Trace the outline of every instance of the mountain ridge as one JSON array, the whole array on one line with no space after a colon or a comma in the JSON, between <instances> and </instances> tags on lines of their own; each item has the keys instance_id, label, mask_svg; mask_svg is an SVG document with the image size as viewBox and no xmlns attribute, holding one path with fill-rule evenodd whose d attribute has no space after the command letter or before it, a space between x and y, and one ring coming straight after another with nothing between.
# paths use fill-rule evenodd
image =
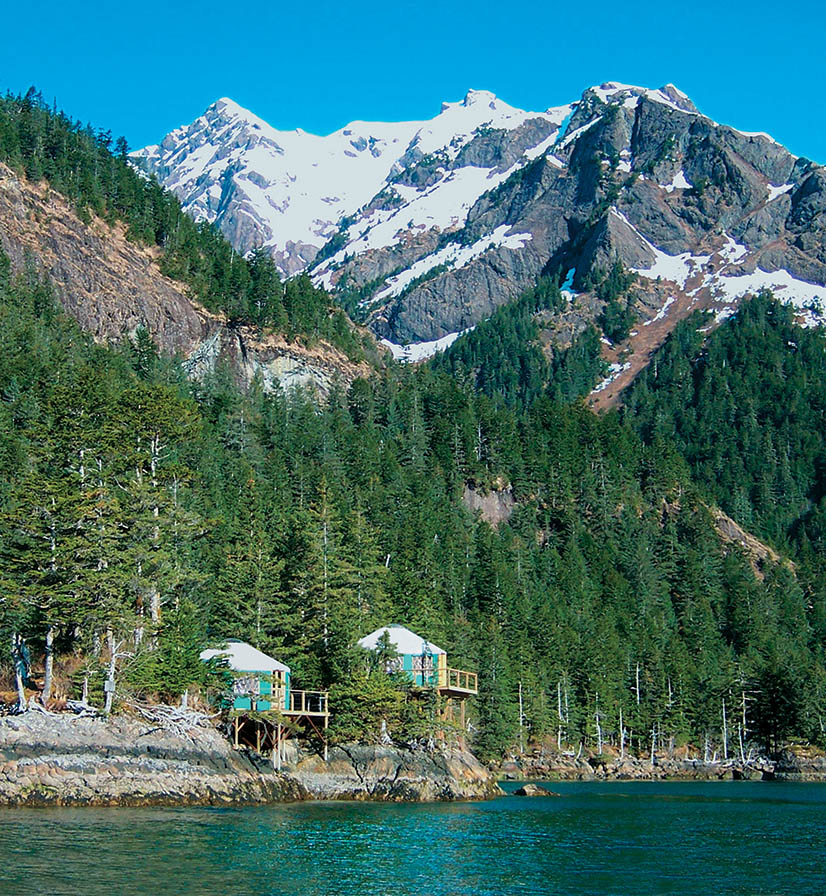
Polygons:
<instances>
[{"instance_id":1,"label":"mountain ridge","mask_svg":"<svg viewBox=\"0 0 826 896\"><path fill-rule=\"evenodd\" d=\"M526 113L509 106L487 91L469 91L460 103L443 103L440 113L431 120L391 123L356 120L323 137L299 129L281 132L227 97L217 100L195 122L172 131L162 142L133 153L131 157L173 191L195 218L217 224L241 252L262 244L270 248L283 272L290 275L304 269L334 232L340 220L370 202L392 176L402 173L413 159L419 159L449 144L457 155L465 138L481 125L493 122L518 125L528 118L555 119L554 112ZM274 226L285 222L290 235L280 239ZM301 178L300 194L291 189ZM221 182L229 177L234 182L230 188Z\"/></svg>"},{"instance_id":2,"label":"mountain ridge","mask_svg":"<svg viewBox=\"0 0 826 896\"><path fill-rule=\"evenodd\" d=\"M574 295L590 289L594 278L617 260L637 275L635 294L640 325L663 318L696 306L729 315L744 294L771 287L795 304L804 320L816 322L810 311L826 294L826 176L823 168L792 154L766 134L748 133L710 120L673 84L654 89L609 82L587 89L578 101L538 113L517 111L486 91L471 91L462 103L450 104L424 128L420 122L370 125L385 135L398 128L395 142L381 147L384 181L375 165L359 199L378 186L373 196L356 208L357 195L337 196L315 238L329 237L324 246L311 246L308 230L290 246L289 194L283 215L276 207L268 219L270 249L287 274L303 266L399 355L420 358L447 344L533 284L542 272L574 273ZM233 141L193 145L181 142L185 127L132 157L182 197L184 208L218 224L240 252L249 247L261 221L245 183L256 176L234 130ZM362 139L353 124L327 137ZM210 190L224 204L207 209L203 197ZM451 115L466 124L447 140ZM205 137L194 123L191 137ZM390 154L406 148L389 166Z\"/></svg>"}]
</instances>

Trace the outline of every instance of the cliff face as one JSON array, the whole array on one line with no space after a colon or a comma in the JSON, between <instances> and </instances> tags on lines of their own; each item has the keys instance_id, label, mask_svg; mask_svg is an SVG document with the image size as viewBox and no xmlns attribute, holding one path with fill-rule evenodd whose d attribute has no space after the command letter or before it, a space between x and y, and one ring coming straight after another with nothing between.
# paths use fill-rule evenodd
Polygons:
<instances>
[{"instance_id":1,"label":"cliff face","mask_svg":"<svg viewBox=\"0 0 826 896\"><path fill-rule=\"evenodd\" d=\"M101 341L116 341L144 325L164 353L187 355L221 323L195 304L188 296L185 286L163 276L158 268L155 252L126 240L122 226L110 227L98 218L85 225L62 195L43 184L31 184L0 163L0 240L16 271L23 271L28 259L50 276L60 302L85 330Z\"/></svg>"},{"instance_id":2,"label":"cliff face","mask_svg":"<svg viewBox=\"0 0 826 896\"><path fill-rule=\"evenodd\" d=\"M116 342L144 327L164 354L181 357L190 376L201 376L221 362L230 362L240 383L249 384L258 375L266 388L310 387L326 395L335 379L347 382L368 372L367 366L354 364L340 351L322 342L314 349L271 335L262 335L250 327L229 327L223 318L206 310L191 297L186 286L163 275L158 266L158 251L127 240L122 224L111 226L96 217L86 224L63 196L44 184L32 184L0 163L0 243L18 273L32 265L48 274L62 307L97 341Z\"/></svg>"},{"instance_id":3,"label":"cliff face","mask_svg":"<svg viewBox=\"0 0 826 896\"><path fill-rule=\"evenodd\" d=\"M278 334L263 334L248 326L226 326L220 322L188 354L182 365L190 377L197 379L212 371L221 363L229 363L240 383L248 387L257 377L266 392L279 388L288 391L298 388L313 390L323 396L327 395L335 382L349 383L358 377L369 376L370 368L366 362L355 363L338 349L322 341L312 347L290 342Z\"/></svg>"}]
</instances>

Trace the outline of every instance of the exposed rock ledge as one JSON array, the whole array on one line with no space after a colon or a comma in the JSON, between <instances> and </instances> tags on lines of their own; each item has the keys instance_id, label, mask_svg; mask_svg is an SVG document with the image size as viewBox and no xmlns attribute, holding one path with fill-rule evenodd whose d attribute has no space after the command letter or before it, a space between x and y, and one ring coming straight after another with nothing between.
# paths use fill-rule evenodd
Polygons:
<instances>
[{"instance_id":1,"label":"exposed rock ledge","mask_svg":"<svg viewBox=\"0 0 826 896\"><path fill-rule=\"evenodd\" d=\"M305 791L308 798L325 799L409 801L441 801L490 798L501 792L493 777L470 752L461 750L427 752L393 747L375 747L351 744L331 749L326 762L316 756L299 761L289 774Z\"/></svg>"},{"instance_id":2,"label":"exposed rock ledge","mask_svg":"<svg viewBox=\"0 0 826 896\"><path fill-rule=\"evenodd\" d=\"M278 773L242 752L235 751L218 731L208 726L186 735L166 731L125 716L106 720L62 715L50 716L30 712L23 715L0 718L0 805L171 805L194 804L221 805L314 799L341 799L419 801L487 798L499 790L492 777L469 752L459 751L429 753L384 747L349 746L331 749L329 761L307 756Z\"/></svg>"},{"instance_id":3,"label":"exposed rock ledge","mask_svg":"<svg viewBox=\"0 0 826 896\"><path fill-rule=\"evenodd\" d=\"M656 756L653 763L650 757L619 756L612 753L597 755L585 753L573 756L550 749L539 750L506 759L495 768L499 777L512 780L705 780L751 780L826 781L826 756L812 748L788 748L777 757L751 756L746 763L737 758L724 761L706 761L680 754Z\"/></svg>"}]
</instances>

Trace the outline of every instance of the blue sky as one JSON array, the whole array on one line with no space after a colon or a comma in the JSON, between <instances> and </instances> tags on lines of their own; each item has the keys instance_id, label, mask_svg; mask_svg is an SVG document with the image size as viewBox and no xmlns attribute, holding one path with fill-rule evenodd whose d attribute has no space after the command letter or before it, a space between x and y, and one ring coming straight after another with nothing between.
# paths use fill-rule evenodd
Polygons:
<instances>
[{"instance_id":1,"label":"blue sky","mask_svg":"<svg viewBox=\"0 0 826 896\"><path fill-rule=\"evenodd\" d=\"M575 100L585 87L611 80L656 87L671 81L686 92L706 115L747 131L767 131L797 154L826 163L826 103L822 64L826 22L826 5L808 0L785 4L737 0L683 4L643 2L475 2L363 2L220 3L209 0L140 4L39 0L36 19L23 3L3 10L0 89L20 92L34 84L72 116L125 135L133 148L156 141L173 128L193 120L215 99L227 95L279 128L327 133L354 119L395 120L433 117L443 101L460 99L469 87L490 90L514 106L537 110Z\"/></svg>"}]
</instances>

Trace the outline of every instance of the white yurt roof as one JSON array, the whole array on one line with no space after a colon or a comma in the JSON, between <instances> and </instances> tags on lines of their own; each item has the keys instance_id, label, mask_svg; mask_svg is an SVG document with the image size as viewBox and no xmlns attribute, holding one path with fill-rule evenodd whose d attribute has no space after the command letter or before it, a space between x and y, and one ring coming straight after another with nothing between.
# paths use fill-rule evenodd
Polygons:
<instances>
[{"instance_id":1,"label":"white yurt roof","mask_svg":"<svg viewBox=\"0 0 826 896\"><path fill-rule=\"evenodd\" d=\"M228 640L225 648L207 649L200 653L200 657L203 662L215 658L226 659L231 669L242 672L290 672L289 667L264 653L245 642L234 640Z\"/></svg>"},{"instance_id":2,"label":"white yurt roof","mask_svg":"<svg viewBox=\"0 0 826 896\"><path fill-rule=\"evenodd\" d=\"M434 654L446 654L444 650L431 642L427 641L404 626L398 625L391 625L376 630L358 641L360 646L370 650L376 649L379 639L387 632L390 643L394 645L397 651L401 654L415 655Z\"/></svg>"}]
</instances>

